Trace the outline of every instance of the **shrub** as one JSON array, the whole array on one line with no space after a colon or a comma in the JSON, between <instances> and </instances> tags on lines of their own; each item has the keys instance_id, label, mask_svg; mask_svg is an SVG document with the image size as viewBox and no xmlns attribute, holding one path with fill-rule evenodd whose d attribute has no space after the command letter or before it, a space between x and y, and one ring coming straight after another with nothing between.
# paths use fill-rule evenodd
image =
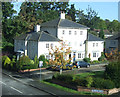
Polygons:
<instances>
[{"instance_id":1,"label":"shrub","mask_svg":"<svg viewBox=\"0 0 120 97\"><path fill-rule=\"evenodd\" d=\"M39 61L36 55L34 59L34 63L38 68L39 62Z\"/></svg>"},{"instance_id":2,"label":"shrub","mask_svg":"<svg viewBox=\"0 0 120 97\"><path fill-rule=\"evenodd\" d=\"M94 64L101 63L97 60L95 60L90 63Z\"/></svg>"},{"instance_id":3,"label":"shrub","mask_svg":"<svg viewBox=\"0 0 120 97\"><path fill-rule=\"evenodd\" d=\"M74 83L79 86L86 86L86 79L78 76L75 76L73 80Z\"/></svg>"},{"instance_id":4,"label":"shrub","mask_svg":"<svg viewBox=\"0 0 120 97\"><path fill-rule=\"evenodd\" d=\"M48 65L45 63L49 61L44 57L46 56L42 55L39 57L39 61L43 61L43 67L46 67Z\"/></svg>"},{"instance_id":5,"label":"shrub","mask_svg":"<svg viewBox=\"0 0 120 97\"><path fill-rule=\"evenodd\" d=\"M102 51L101 55L102 56L97 59L100 61L106 61L106 59L104 53Z\"/></svg>"},{"instance_id":6,"label":"shrub","mask_svg":"<svg viewBox=\"0 0 120 97\"><path fill-rule=\"evenodd\" d=\"M115 84L110 80L106 80L102 78L94 78L92 86L96 88L105 89L111 89L115 87Z\"/></svg>"},{"instance_id":7,"label":"shrub","mask_svg":"<svg viewBox=\"0 0 120 97\"><path fill-rule=\"evenodd\" d=\"M105 75L104 73L105 78L109 79L113 81L115 83L116 87L120 87L120 62L116 61L117 62L112 62L107 65L105 69Z\"/></svg>"},{"instance_id":8,"label":"shrub","mask_svg":"<svg viewBox=\"0 0 120 97\"><path fill-rule=\"evenodd\" d=\"M93 82L93 78L90 76L89 75L86 79L86 85L89 89L90 88Z\"/></svg>"},{"instance_id":9,"label":"shrub","mask_svg":"<svg viewBox=\"0 0 120 97\"><path fill-rule=\"evenodd\" d=\"M6 61L7 56L5 55L6 56L2 56L2 63L4 66L5 59Z\"/></svg>"},{"instance_id":10,"label":"shrub","mask_svg":"<svg viewBox=\"0 0 120 97\"><path fill-rule=\"evenodd\" d=\"M17 66L18 70L32 69L36 68L38 67L34 64L34 60L33 62L28 56L24 56L20 57L20 58L17 63Z\"/></svg>"},{"instance_id":11,"label":"shrub","mask_svg":"<svg viewBox=\"0 0 120 97\"><path fill-rule=\"evenodd\" d=\"M86 62L90 63L90 60L92 59L88 58L87 58L82 59Z\"/></svg>"}]
</instances>

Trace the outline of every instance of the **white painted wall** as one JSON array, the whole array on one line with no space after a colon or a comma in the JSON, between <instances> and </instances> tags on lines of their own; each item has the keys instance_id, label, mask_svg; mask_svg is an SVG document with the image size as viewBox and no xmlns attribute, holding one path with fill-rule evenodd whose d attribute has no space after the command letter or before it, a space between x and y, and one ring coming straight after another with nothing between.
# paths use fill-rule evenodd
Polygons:
<instances>
[{"instance_id":1,"label":"white painted wall","mask_svg":"<svg viewBox=\"0 0 120 97\"><path fill-rule=\"evenodd\" d=\"M101 56L101 52L103 52L104 44L104 42L102 41L88 41L88 48L87 52L88 50L87 56L89 59L89 55L90 53L90 57L92 61L95 60L99 60L97 59ZM96 53L97 54L96 57L93 57L93 53ZM96 45L98 42L98 46ZM93 45L94 42L94 47Z\"/></svg>"},{"instance_id":2,"label":"white painted wall","mask_svg":"<svg viewBox=\"0 0 120 97\"><path fill-rule=\"evenodd\" d=\"M110 52L112 48L114 48L112 49L118 48L118 40L106 40L105 43L105 52Z\"/></svg>"},{"instance_id":3,"label":"white painted wall","mask_svg":"<svg viewBox=\"0 0 120 97\"><path fill-rule=\"evenodd\" d=\"M85 41L87 38L87 29L79 29L65 28L58 28L58 33L57 34L58 38L64 41L65 43L66 41L66 45L67 43L70 48L71 46L71 51L72 51L71 56L72 58L74 53L72 52L76 52L75 55L75 59L78 60L83 59L85 56ZM78 53L81 53L81 58L78 58ZM82 36L81 34L82 32ZM69 32L70 31L72 32Z\"/></svg>"},{"instance_id":4,"label":"white painted wall","mask_svg":"<svg viewBox=\"0 0 120 97\"><path fill-rule=\"evenodd\" d=\"M59 42L55 42L45 41L41 41L43 42L38 42L38 56L39 58L41 54L42 56L42 54L46 56L47 55L49 55L49 49L51 49L51 44L53 44L53 48L54 50L56 45L57 47L60 46ZM46 48L46 44L49 44L49 48Z\"/></svg>"}]
</instances>

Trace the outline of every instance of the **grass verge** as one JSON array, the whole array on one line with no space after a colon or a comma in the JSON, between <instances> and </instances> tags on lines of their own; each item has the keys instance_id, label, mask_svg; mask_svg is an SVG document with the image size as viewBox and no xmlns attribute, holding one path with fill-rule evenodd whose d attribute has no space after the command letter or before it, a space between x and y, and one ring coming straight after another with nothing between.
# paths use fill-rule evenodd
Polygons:
<instances>
[{"instance_id":1,"label":"grass verge","mask_svg":"<svg viewBox=\"0 0 120 97\"><path fill-rule=\"evenodd\" d=\"M80 91L82 92L78 91L64 87L59 85L48 82L44 81L40 81L43 83L57 88L61 90L62 90L76 94L83 95L100 95L105 96L105 94L95 93L88 92Z\"/></svg>"}]
</instances>

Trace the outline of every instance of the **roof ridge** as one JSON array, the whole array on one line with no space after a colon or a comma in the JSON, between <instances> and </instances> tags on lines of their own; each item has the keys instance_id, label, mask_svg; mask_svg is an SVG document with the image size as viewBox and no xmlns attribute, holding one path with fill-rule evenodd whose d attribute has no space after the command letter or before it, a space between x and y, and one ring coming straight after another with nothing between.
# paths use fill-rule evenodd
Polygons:
<instances>
[{"instance_id":1,"label":"roof ridge","mask_svg":"<svg viewBox=\"0 0 120 97\"><path fill-rule=\"evenodd\" d=\"M84 27L90 28L86 26L73 21L68 19L64 19L69 21L75 23Z\"/></svg>"},{"instance_id":2,"label":"roof ridge","mask_svg":"<svg viewBox=\"0 0 120 97\"><path fill-rule=\"evenodd\" d=\"M61 19L60 17L59 19L59 23L58 21L57 27L60 25Z\"/></svg>"},{"instance_id":3,"label":"roof ridge","mask_svg":"<svg viewBox=\"0 0 120 97\"><path fill-rule=\"evenodd\" d=\"M40 37L39 35L38 41L40 41L43 31L40 32L39 30L40 34Z\"/></svg>"}]
</instances>

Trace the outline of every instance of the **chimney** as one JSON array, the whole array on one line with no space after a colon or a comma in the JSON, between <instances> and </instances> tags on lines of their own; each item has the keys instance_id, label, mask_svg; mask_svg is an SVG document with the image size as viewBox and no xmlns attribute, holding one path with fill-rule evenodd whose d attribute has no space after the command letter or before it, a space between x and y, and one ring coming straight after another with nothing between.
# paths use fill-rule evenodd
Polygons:
<instances>
[{"instance_id":1,"label":"chimney","mask_svg":"<svg viewBox=\"0 0 120 97\"><path fill-rule=\"evenodd\" d=\"M60 19L65 19L65 13L63 12L61 12L60 17Z\"/></svg>"},{"instance_id":2,"label":"chimney","mask_svg":"<svg viewBox=\"0 0 120 97\"><path fill-rule=\"evenodd\" d=\"M40 25L36 25L34 29L35 32L39 32L40 30Z\"/></svg>"}]
</instances>

